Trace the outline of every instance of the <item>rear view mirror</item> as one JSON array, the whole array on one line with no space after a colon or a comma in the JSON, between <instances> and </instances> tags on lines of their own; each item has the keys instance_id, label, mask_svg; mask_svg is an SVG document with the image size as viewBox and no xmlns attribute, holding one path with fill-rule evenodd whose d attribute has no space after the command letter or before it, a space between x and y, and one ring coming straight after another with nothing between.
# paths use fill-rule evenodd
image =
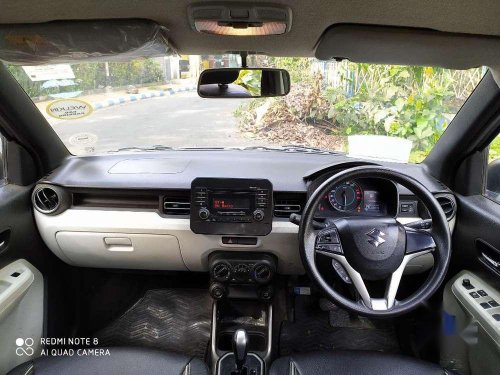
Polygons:
<instances>
[{"instance_id":1,"label":"rear view mirror","mask_svg":"<svg viewBox=\"0 0 500 375\"><path fill-rule=\"evenodd\" d=\"M283 96L288 94L290 90L290 77L287 71L282 69L258 68L224 68L222 69L211 69L203 71L199 77L198 88L198 93L201 97L208 98L247 98L266 97Z\"/></svg>"}]
</instances>

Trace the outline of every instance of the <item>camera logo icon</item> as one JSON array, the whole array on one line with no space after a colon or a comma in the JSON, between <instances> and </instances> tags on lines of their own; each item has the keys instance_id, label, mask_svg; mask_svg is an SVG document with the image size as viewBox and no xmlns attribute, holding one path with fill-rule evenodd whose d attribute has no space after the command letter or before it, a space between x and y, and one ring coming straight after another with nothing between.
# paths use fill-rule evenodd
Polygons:
<instances>
[{"instance_id":1,"label":"camera logo icon","mask_svg":"<svg viewBox=\"0 0 500 375\"><path fill-rule=\"evenodd\" d=\"M16 354L19 356L24 356L24 355L28 356L32 356L34 353L33 344L34 346L34 340L31 338L24 338L26 339L21 338L17 338L16 341Z\"/></svg>"}]
</instances>

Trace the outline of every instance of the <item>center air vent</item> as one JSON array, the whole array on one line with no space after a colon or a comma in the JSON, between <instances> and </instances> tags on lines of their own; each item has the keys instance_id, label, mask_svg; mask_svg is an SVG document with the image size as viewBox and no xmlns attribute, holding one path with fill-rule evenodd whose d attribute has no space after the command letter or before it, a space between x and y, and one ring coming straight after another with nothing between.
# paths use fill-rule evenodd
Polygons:
<instances>
[{"instance_id":1,"label":"center air vent","mask_svg":"<svg viewBox=\"0 0 500 375\"><path fill-rule=\"evenodd\" d=\"M276 217L289 218L292 213L301 214L305 201L305 194L295 194L291 193L283 194L279 193L275 195L274 206L274 216Z\"/></svg>"},{"instance_id":2,"label":"center air vent","mask_svg":"<svg viewBox=\"0 0 500 375\"><path fill-rule=\"evenodd\" d=\"M189 192L179 192L175 194L169 194L163 198L163 210L164 214L169 215L190 215L190 197Z\"/></svg>"},{"instance_id":3,"label":"center air vent","mask_svg":"<svg viewBox=\"0 0 500 375\"><path fill-rule=\"evenodd\" d=\"M33 203L36 209L40 212L46 214L50 214L55 212L60 206L60 197L54 188L48 187L38 187L34 192L32 197Z\"/></svg>"},{"instance_id":4,"label":"center air vent","mask_svg":"<svg viewBox=\"0 0 500 375\"><path fill-rule=\"evenodd\" d=\"M446 195L442 195L440 196L436 196L436 198L442 209L447 219L450 220L455 216L456 210L456 205L455 200L450 196Z\"/></svg>"}]
</instances>

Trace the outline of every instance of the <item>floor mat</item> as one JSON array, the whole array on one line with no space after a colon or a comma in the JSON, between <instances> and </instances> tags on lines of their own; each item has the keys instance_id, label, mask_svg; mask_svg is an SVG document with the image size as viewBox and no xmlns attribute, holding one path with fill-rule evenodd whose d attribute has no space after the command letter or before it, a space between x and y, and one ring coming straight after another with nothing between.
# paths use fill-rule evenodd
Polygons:
<instances>
[{"instance_id":1,"label":"floor mat","mask_svg":"<svg viewBox=\"0 0 500 375\"><path fill-rule=\"evenodd\" d=\"M351 315L344 310L331 305L326 308L310 301L305 297L296 298L295 309L295 322L283 321L280 334L280 356L301 352L308 352L322 350L342 349L349 350L372 350L393 353L399 353L400 349L393 325L385 321L376 321Z\"/></svg>"},{"instance_id":2,"label":"floor mat","mask_svg":"<svg viewBox=\"0 0 500 375\"><path fill-rule=\"evenodd\" d=\"M159 290L150 290L134 305L120 317L94 335L99 341L99 346L135 346L148 347L183 353L201 358L204 358L208 345L210 336L212 313L212 300L206 290L192 289L163 289Z\"/></svg>"}]
</instances>

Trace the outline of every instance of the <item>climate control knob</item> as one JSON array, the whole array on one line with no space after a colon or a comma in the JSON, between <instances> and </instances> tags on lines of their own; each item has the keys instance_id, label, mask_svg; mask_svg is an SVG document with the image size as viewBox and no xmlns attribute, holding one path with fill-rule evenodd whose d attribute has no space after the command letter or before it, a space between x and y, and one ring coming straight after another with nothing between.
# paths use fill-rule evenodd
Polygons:
<instances>
[{"instance_id":1,"label":"climate control knob","mask_svg":"<svg viewBox=\"0 0 500 375\"><path fill-rule=\"evenodd\" d=\"M200 219L204 220L208 219L210 215L210 211L209 210L205 208L201 208L198 212L198 215Z\"/></svg>"},{"instance_id":2,"label":"climate control knob","mask_svg":"<svg viewBox=\"0 0 500 375\"><path fill-rule=\"evenodd\" d=\"M253 218L257 221L262 221L264 218L264 211L260 209L258 209L253 212Z\"/></svg>"},{"instance_id":3,"label":"climate control knob","mask_svg":"<svg viewBox=\"0 0 500 375\"><path fill-rule=\"evenodd\" d=\"M220 262L215 264L212 268L212 275L215 280L219 282L224 282L229 280L231 275L231 267L229 263L225 262Z\"/></svg>"},{"instance_id":4,"label":"climate control knob","mask_svg":"<svg viewBox=\"0 0 500 375\"><path fill-rule=\"evenodd\" d=\"M264 263L260 263L255 266L252 274L254 281L260 284L264 284L270 281L273 275L273 271L270 266Z\"/></svg>"}]
</instances>

